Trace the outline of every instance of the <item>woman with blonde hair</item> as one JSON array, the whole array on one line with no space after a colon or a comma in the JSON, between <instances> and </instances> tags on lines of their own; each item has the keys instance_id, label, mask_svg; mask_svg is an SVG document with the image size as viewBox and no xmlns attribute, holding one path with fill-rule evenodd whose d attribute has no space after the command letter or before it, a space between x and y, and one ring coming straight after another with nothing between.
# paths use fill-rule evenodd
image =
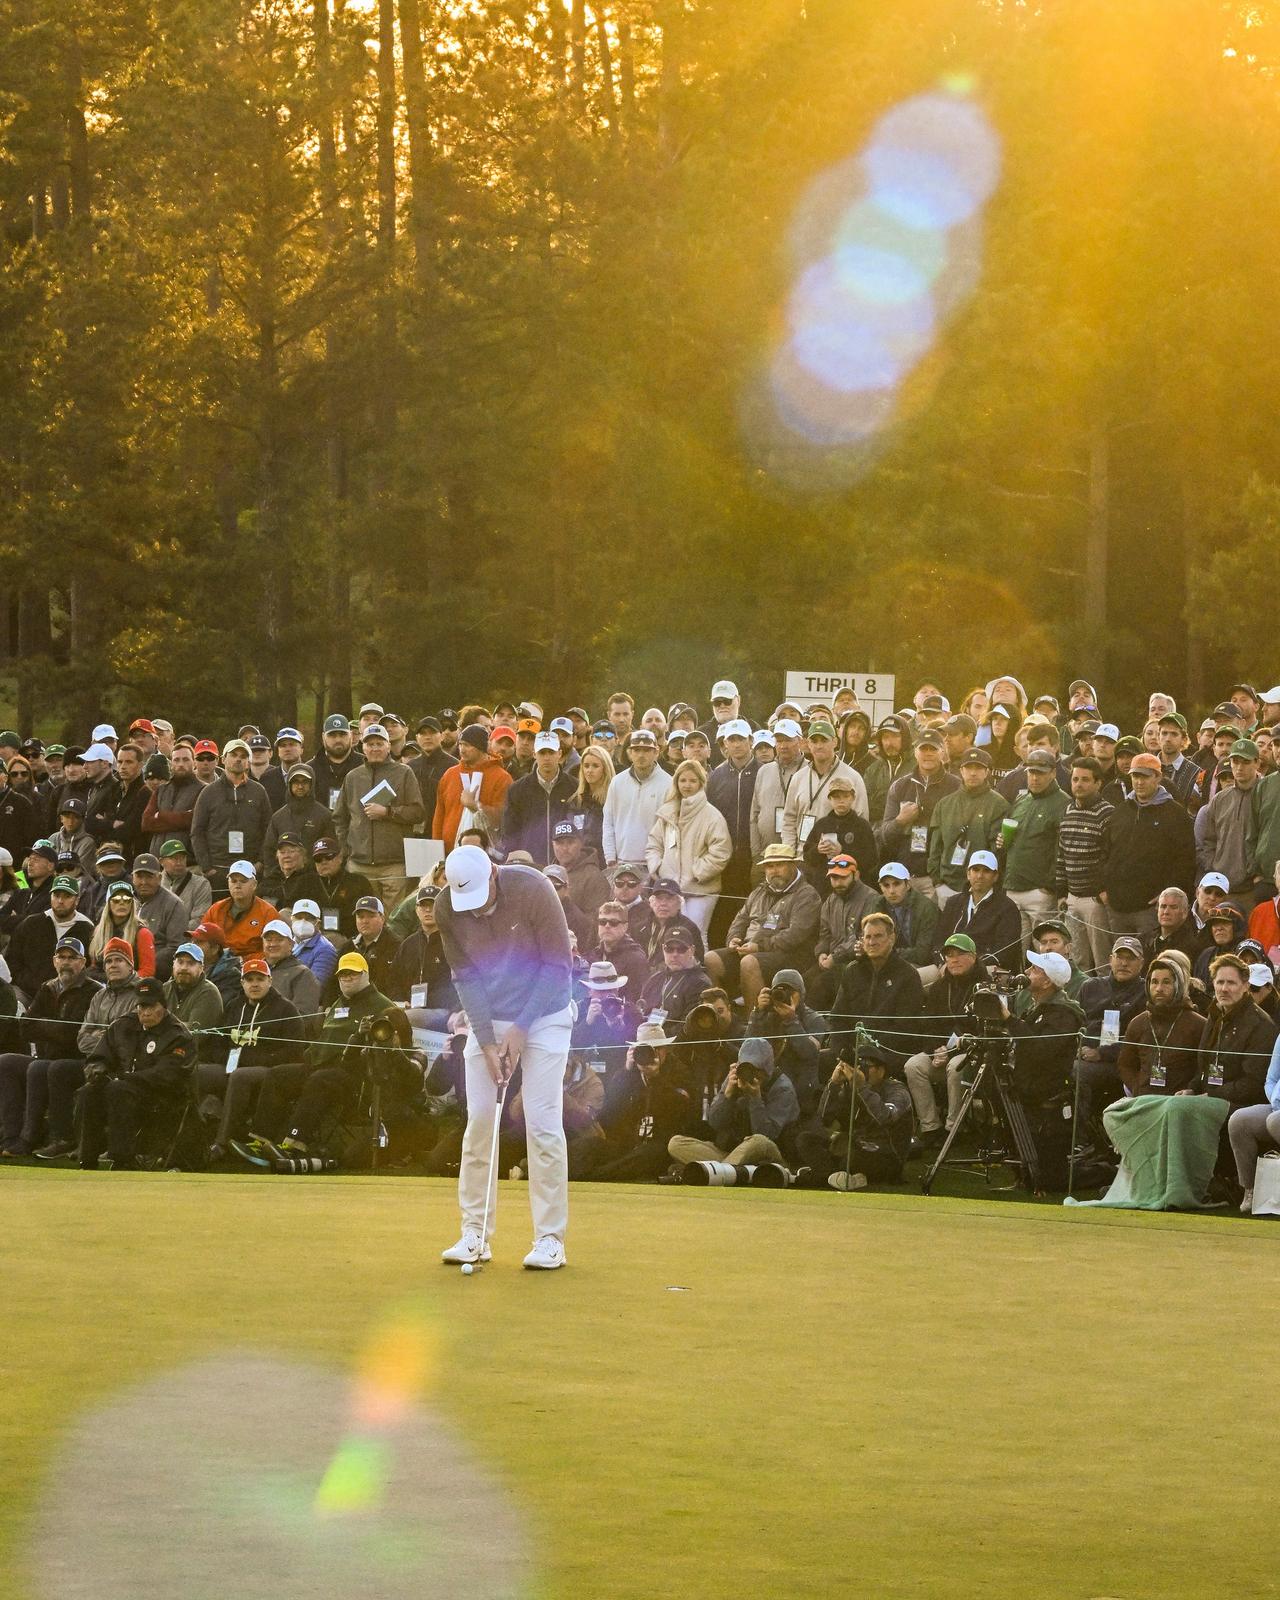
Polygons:
<instances>
[{"instance_id":1,"label":"woman with blonde hair","mask_svg":"<svg viewBox=\"0 0 1280 1600\"><path fill-rule=\"evenodd\" d=\"M969 716L977 723L981 723L987 712L991 703L986 691L983 687L978 686L968 692L959 706L959 712Z\"/></svg>"},{"instance_id":2,"label":"woman with blonde hair","mask_svg":"<svg viewBox=\"0 0 1280 1600\"><path fill-rule=\"evenodd\" d=\"M666 800L660 806L650 834L645 856L651 876L676 880L684 899L683 911L705 937L720 892L722 871L732 858L732 840L724 816L707 800L707 776L700 763L686 759L676 768Z\"/></svg>"},{"instance_id":3,"label":"woman with blonde hair","mask_svg":"<svg viewBox=\"0 0 1280 1600\"><path fill-rule=\"evenodd\" d=\"M155 975L155 946L152 932L140 920L133 888L127 879L112 883L89 945L88 955L91 966L98 972L103 971L103 957L108 941L118 939L126 941L133 951L135 972L141 978Z\"/></svg>"},{"instance_id":4,"label":"woman with blonde hair","mask_svg":"<svg viewBox=\"0 0 1280 1600\"><path fill-rule=\"evenodd\" d=\"M599 860L603 864L603 809L610 786L615 776L615 768L609 752L601 746L593 743L582 753L579 765L577 789L567 805L568 814L582 833L584 844L596 850Z\"/></svg>"}]
</instances>

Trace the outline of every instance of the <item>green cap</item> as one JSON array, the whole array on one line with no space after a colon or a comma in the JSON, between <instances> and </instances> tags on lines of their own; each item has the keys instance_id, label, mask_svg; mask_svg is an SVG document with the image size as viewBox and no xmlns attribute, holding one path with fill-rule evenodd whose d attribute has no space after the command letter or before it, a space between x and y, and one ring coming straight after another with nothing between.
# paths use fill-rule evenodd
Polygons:
<instances>
[{"instance_id":1,"label":"green cap","mask_svg":"<svg viewBox=\"0 0 1280 1600\"><path fill-rule=\"evenodd\" d=\"M170 839L160 847L159 854L161 858L171 858L178 855L189 856L190 852L187 846L177 839Z\"/></svg>"},{"instance_id":2,"label":"green cap","mask_svg":"<svg viewBox=\"0 0 1280 1600\"><path fill-rule=\"evenodd\" d=\"M820 719L810 723L808 730L808 735L810 739L814 737L824 737L834 741L836 735L834 727L828 721Z\"/></svg>"},{"instance_id":3,"label":"green cap","mask_svg":"<svg viewBox=\"0 0 1280 1600\"><path fill-rule=\"evenodd\" d=\"M1185 735L1188 731L1188 724L1186 718L1180 712L1172 711L1164 714L1158 720L1158 725L1169 723L1176 724Z\"/></svg>"},{"instance_id":4,"label":"green cap","mask_svg":"<svg viewBox=\"0 0 1280 1600\"><path fill-rule=\"evenodd\" d=\"M1257 760L1260 754L1259 747L1252 739L1240 738L1233 745L1229 753L1230 758L1241 758Z\"/></svg>"},{"instance_id":5,"label":"green cap","mask_svg":"<svg viewBox=\"0 0 1280 1600\"><path fill-rule=\"evenodd\" d=\"M1033 937L1038 936L1042 930L1057 932L1067 938L1071 937L1070 930L1063 919L1053 916L1036 920L1032 929Z\"/></svg>"},{"instance_id":6,"label":"green cap","mask_svg":"<svg viewBox=\"0 0 1280 1600\"><path fill-rule=\"evenodd\" d=\"M75 878L65 875L60 875L55 877L51 885L51 892L64 891L78 895L80 891L79 884Z\"/></svg>"},{"instance_id":7,"label":"green cap","mask_svg":"<svg viewBox=\"0 0 1280 1600\"><path fill-rule=\"evenodd\" d=\"M954 933L944 942L943 949L957 949L976 956L977 952L976 942L968 935L963 933Z\"/></svg>"},{"instance_id":8,"label":"green cap","mask_svg":"<svg viewBox=\"0 0 1280 1600\"><path fill-rule=\"evenodd\" d=\"M1140 739L1132 735L1125 735L1116 743L1115 750L1116 755L1136 755L1142 753L1144 748Z\"/></svg>"},{"instance_id":9,"label":"green cap","mask_svg":"<svg viewBox=\"0 0 1280 1600\"><path fill-rule=\"evenodd\" d=\"M1218 726L1215 733L1215 737L1222 735L1230 735L1233 739L1238 739L1240 735L1240 728L1239 724L1229 724L1223 723Z\"/></svg>"},{"instance_id":10,"label":"green cap","mask_svg":"<svg viewBox=\"0 0 1280 1600\"><path fill-rule=\"evenodd\" d=\"M66 747L59 743L54 743L47 746L45 750L46 757L51 756L61 756L65 757L66 751Z\"/></svg>"},{"instance_id":11,"label":"green cap","mask_svg":"<svg viewBox=\"0 0 1280 1600\"><path fill-rule=\"evenodd\" d=\"M0 731L0 746L10 745L15 748L20 748L22 743L21 737L16 731L8 730Z\"/></svg>"}]
</instances>

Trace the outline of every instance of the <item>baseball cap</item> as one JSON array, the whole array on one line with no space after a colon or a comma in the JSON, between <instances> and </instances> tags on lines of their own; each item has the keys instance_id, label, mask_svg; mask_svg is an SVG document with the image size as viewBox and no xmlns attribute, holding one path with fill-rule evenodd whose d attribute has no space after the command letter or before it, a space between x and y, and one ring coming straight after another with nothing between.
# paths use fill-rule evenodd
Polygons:
<instances>
[{"instance_id":1,"label":"baseball cap","mask_svg":"<svg viewBox=\"0 0 1280 1600\"><path fill-rule=\"evenodd\" d=\"M1049 931L1056 932L1066 937L1070 938L1070 931L1065 922L1062 918L1053 915L1036 920L1032 928L1033 937L1038 937L1042 931Z\"/></svg>"},{"instance_id":2,"label":"baseball cap","mask_svg":"<svg viewBox=\"0 0 1280 1600\"><path fill-rule=\"evenodd\" d=\"M136 899L133 887L127 878L123 878L110 883L106 899L123 898ZM74 879L68 878L55 879L52 888L67 887L78 892L78 886Z\"/></svg>"},{"instance_id":3,"label":"baseball cap","mask_svg":"<svg viewBox=\"0 0 1280 1600\"><path fill-rule=\"evenodd\" d=\"M687 929L682 927L676 927L667 931L662 940L663 948L670 946L693 947L693 938Z\"/></svg>"},{"instance_id":4,"label":"baseball cap","mask_svg":"<svg viewBox=\"0 0 1280 1600\"><path fill-rule=\"evenodd\" d=\"M1244 713L1230 700L1218 703L1214 708L1214 714L1220 718L1227 717L1235 721L1243 721Z\"/></svg>"},{"instance_id":5,"label":"baseball cap","mask_svg":"<svg viewBox=\"0 0 1280 1600\"><path fill-rule=\"evenodd\" d=\"M835 740L835 730L831 723L822 719L818 719L809 723L808 734L811 741L814 737Z\"/></svg>"},{"instance_id":6,"label":"baseball cap","mask_svg":"<svg viewBox=\"0 0 1280 1600\"><path fill-rule=\"evenodd\" d=\"M788 716L775 721L772 730L775 736L784 736L799 739L801 735L800 724Z\"/></svg>"},{"instance_id":7,"label":"baseball cap","mask_svg":"<svg viewBox=\"0 0 1280 1600\"><path fill-rule=\"evenodd\" d=\"M977 765L989 770L991 769L991 760L989 754L981 748L975 747L964 752L959 764L961 766Z\"/></svg>"},{"instance_id":8,"label":"baseball cap","mask_svg":"<svg viewBox=\"0 0 1280 1600\"><path fill-rule=\"evenodd\" d=\"M323 837L314 842L311 849L312 859L324 859L335 858L341 854L341 846L338 840L330 837Z\"/></svg>"},{"instance_id":9,"label":"baseball cap","mask_svg":"<svg viewBox=\"0 0 1280 1600\"><path fill-rule=\"evenodd\" d=\"M542 869L543 876L562 887L567 887L568 883L567 873L563 867L554 862Z\"/></svg>"},{"instance_id":10,"label":"baseball cap","mask_svg":"<svg viewBox=\"0 0 1280 1600\"><path fill-rule=\"evenodd\" d=\"M556 734L549 731L537 733L534 740L534 753L545 750L559 754L560 743Z\"/></svg>"},{"instance_id":11,"label":"baseball cap","mask_svg":"<svg viewBox=\"0 0 1280 1600\"><path fill-rule=\"evenodd\" d=\"M367 912L385 916L385 907L383 902L379 897L370 895L361 897L354 903L353 914Z\"/></svg>"},{"instance_id":12,"label":"baseball cap","mask_svg":"<svg viewBox=\"0 0 1280 1600\"><path fill-rule=\"evenodd\" d=\"M661 894L666 894L683 897L683 893L678 882L669 878L657 878L653 883L648 891L650 895Z\"/></svg>"},{"instance_id":13,"label":"baseball cap","mask_svg":"<svg viewBox=\"0 0 1280 1600\"><path fill-rule=\"evenodd\" d=\"M916 748L926 747L941 751L945 748L945 742L942 736L937 730L926 729L921 732L916 740Z\"/></svg>"},{"instance_id":14,"label":"baseball cap","mask_svg":"<svg viewBox=\"0 0 1280 1600\"><path fill-rule=\"evenodd\" d=\"M1113 940L1112 951L1123 950L1140 957L1144 956L1145 952L1141 939L1132 935L1123 935Z\"/></svg>"},{"instance_id":15,"label":"baseball cap","mask_svg":"<svg viewBox=\"0 0 1280 1600\"><path fill-rule=\"evenodd\" d=\"M1050 705L1055 712L1060 709L1058 700L1054 695L1045 693L1034 698L1033 705L1033 709L1037 708L1043 705Z\"/></svg>"},{"instance_id":16,"label":"baseball cap","mask_svg":"<svg viewBox=\"0 0 1280 1600\"><path fill-rule=\"evenodd\" d=\"M1260 754L1258 745L1252 739L1239 739L1234 743L1229 752L1229 758L1235 758L1257 760Z\"/></svg>"},{"instance_id":17,"label":"baseball cap","mask_svg":"<svg viewBox=\"0 0 1280 1600\"><path fill-rule=\"evenodd\" d=\"M192 937L197 940L203 938L220 947L225 945L226 939L222 930L215 924L204 921L197 925L193 931Z\"/></svg>"},{"instance_id":18,"label":"baseball cap","mask_svg":"<svg viewBox=\"0 0 1280 1600\"><path fill-rule=\"evenodd\" d=\"M479 846L463 845L451 851L445 862L446 881L450 891L450 905L455 912L462 912L477 909L485 904L489 896L493 867L489 857Z\"/></svg>"},{"instance_id":19,"label":"baseball cap","mask_svg":"<svg viewBox=\"0 0 1280 1600\"><path fill-rule=\"evenodd\" d=\"M292 740L301 743L303 742L303 737L301 733L297 728L290 726L285 726L278 730L274 740L277 744L284 740Z\"/></svg>"},{"instance_id":20,"label":"baseball cap","mask_svg":"<svg viewBox=\"0 0 1280 1600\"><path fill-rule=\"evenodd\" d=\"M1050 751L1043 749L1033 749L1028 754L1024 765L1028 771L1053 772L1057 767L1057 760Z\"/></svg>"},{"instance_id":21,"label":"baseball cap","mask_svg":"<svg viewBox=\"0 0 1280 1600\"><path fill-rule=\"evenodd\" d=\"M829 858L827 872L829 876L833 873L853 873L857 868L857 862L853 856L846 854L841 854Z\"/></svg>"},{"instance_id":22,"label":"baseball cap","mask_svg":"<svg viewBox=\"0 0 1280 1600\"><path fill-rule=\"evenodd\" d=\"M268 933L276 933L291 939L293 935L291 925L282 918L275 918L267 923L263 930L264 935Z\"/></svg>"},{"instance_id":23,"label":"baseball cap","mask_svg":"<svg viewBox=\"0 0 1280 1600\"><path fill-rule=\"evenodd\" d=\"M384 707L379 703L370 701L362 704L359 709L358 715L363 716L367 714L372 714L380 718L384 715Z\"/></svg>"},{"instance_id":24,"label":"baseball cap","mask_svg":"<svg viewBox=\"0 0 1280 1600\"><path fill-rule=\"evenodd\" d=\"M1210 871L1200 879L1199 888L1207 887L1218 888L1224 893L1230 893L1230 884L1226 875L1217 871Z\"/></svg>"},{"instance_id":25,"label":"baseball cap","mask_svg":"<svg viewBox=\"0 0 1280 1600\"><path fill-rule=\"evenodd\" d=\"M1268 963L1263 962L1250 965L1249 972L1249 983L1251 988L1259 988L1267 986L1273 982L1274 976L1272 969Z\"/></svg>"},{"instance_id":26,"label":"baseball cap","mask_svg":"<svg viewBox=\"0 0 1280 1600\"><path fill-rule=\"evenodd\" d=\"M1130 769L1131 774L1143 772L1149 773L1157 777L1161 775L1162 767L1158 757L1150 753L1144 751L1133 757Z\"/></svg>"},{"instance_id":27,"label":"baseball cap","mask_svg":"<svg viewBox=\"0 0 1280 1600\"><path fill-rule=\"evenodd\" d=\"M950 713L950 707L949 702L943 695L927 695L922 702L920 709L924 712L932 714L939 713Z\"/></svg>"},{"instance_id":28,"label":"baseball cap","mask_svg":"<svg viewBox=\"0 0 1280 1600\"><path fill-rule=\"evenodd\" d=\"M1135 756L1143 752L1143 747L1140 739L1133 735L1124 735L1116 742L1116 756L1127 754Z\"/></svg>"},{"instance_id":29,"label":"baseball cap","mask_svg":"<svg viewBox=\"0 0 1280 1600\"><path fill-rule=\"evenodd\" d=\"M1027 962L1041 970L1057 988L1062 988L1071 980L1071 965L1066 957L1056 952L1043 953L1033 952L1027 956Z\"/></svg>"},{"instance_id":30,"label":"baseball cap","mask_svg":"<svg viewBox=\"0 0 1280 1600\"><path fill-rule=\"evenodd\" d=\"M739 693L736 685L730 680L718 680L712 687L710 696L713 703L717 700L731 700L737 698Z\"/></svg>"},{"instance_id":31,"label":"baseball cap","mask_svg":"<svg viewBox=\"0 0 1280 1600\"><path fill-rule=\"evenodd\" d=\"M123 863L125 858L122 851L118 845L107 840L98 849L95 855L96 864L101 864L116 861Z\"/></svg>"},{"instance_id":32,"label":"baseball cap","mask_svg":"<svg viewBox=\"0 0 1280 1600\"><path fill-rule=\"evenodd\" d=\"M82 817L86 814L85 801L73 796L60 802L58 806L58 815L70 814Z\"/></svg>"},{"instance_id":33,"label":"baseball cap","mask_svg":"<svg viewBox=\"0 0 1280 1600\"><path fill-rule=\"evenodd\" d=\"M846 793L851 794L856 792L854 785L850 778L837 772L828 784L828 794Z\"/></svg>"},{"instance_id":34,"label":"baseball cap","mask_svg":"<svg viewBox=\"0 0 1280 1600\"><path fill-rule=\"evenodd\" d=\"M380 722L374 722L364 728L360 735L361 742L374 738L389 739L386 729Z\"/></svg>"},{"instance_id":35,"label":"baseball cap","mask_svg":"<svg viewBox=\"0 0 1280 1600\"><path fill-rule=\"evenodd\" d=\"M322 731L326 733L337 732L349 732L349 719L342 714L335 713L328 716L324 721Z\"/></svg>"},{"instance_id":36,"label":"baseball cap","mask_svg":"<svg viewBox=\"0 0 1280 1600\"><path fill-rule=\"evenodd\" d=\"M533 717L521 717L516 724L516 732L537 734L541 732L541 721Z\"/></svg>"},{"instance_id":37,"label":"baseball cap","mask_svg":"<svg viewBox=\"0 0 1280 1600\"><path fill-rule=\"evenodd\" d=\"M227 876L240 876L248 879L257 880L257 871L251 862L242 859L232 863L227 870Z\"/></svg>"},{"instance_id":38,"label":"baseball cap","mask_svg":"<svg viewBox=\"0 0 1280 1600\"><path fill-rule=\"evenodd\" d=\"M571 735L573 731L573 725L569 718L563 716L554 718L549 725L549 731L556 733L563 732ZM649 730L637 730L646 732Z\"/></svg>"},{"instance_id":39,"label":"baseball cap","mask_svg":"<svg viewBox=\"0 0 1280 1600\"><path fill-rule=\"evenodd\" d=\"M1095 728L1093 736L1095 740L1102 739L1118 743L1120 736L1120 732L1117 725L1110 723L1101 723Z\"/></svg>"},{"instance_id":40,"label":"baseball cap","mask_svg":"<svg viewBox=\"0 0 1280 1600\"><path fill-rule=\"evenodd\" d=\"M945 940L942 949L958 949L970 954L977 955L977 945L970 935L962 933L954 933Z\"/></svg>"},{"instance_id":41,"label":"baseball cap","mask_svg":"<svg viewBox=\"0 0 1280 1600\"><path fill-rule=\"evenodd\" d=\"M430 731L438 733L442 731L438 719L430 715L420 717L415 725L415 732Z\"/></svg>"},{"instance_id":42,"label":"baseball cap","mask_svg":"<svg viewBox=\"0 0 1280 1600\"><path fill-rule=\"evenodd\" d=\"M975 720L966 713L957 713L950 716L944 726L943 732L950 734L963 734L972 738L976 733L977 725Z\"/></svg>"},{"instance_id":43,"label":"baseball cap","mask_svg":"<svg viewBox=\"0 0 1280 1600\"><path fill-rule=\"evenodd\" d=\"M158 978L148 977L143 979L138 983L135 993L135 1004L166 1004L166 998L164 985Z\"/></svg>"},{"instance_id":44,"label":"baseball cap","mask_svg":"<svg viewBox=\"0 0 1280 1600\"><path fill-rule=\"evenodd\" d=\"M283 847L292 846L300 848L304 848L304 842L302 836L292 830L287 830L278 834L276 842L276 849Z\"/></svg>"},{"instance_id":45,"label":"baseball cap","mask_svg":"<svg viewBox=\"0 0 1280 1600\"><path fill-rule=\"evenodd\" d=\"M290 912L293 917L303 916L318 921L320 917L320 907L316 901L306 898L301 898L294 902Z\"/></svg>"},{"instance_id":46,"label":"baseball cap","mask_svg":"<svg viewBox=\"0 0 1280 1600\"><path fill-rule=\"evenodd\" d=\"M91 738L94 742L110 739L116 739L118 736L114 726L108 723L102 723L94 727ZM13 742L17 742L16 735Z\"/></svg>"},{"instance_id":47,"label":"baseball cap","mask_svg":"<svg viewBox=\"0 0 1280 1600\"><path fill-rule=\"evenodd\" d=\"M350 971L367 973L369 969L368 963L365 957L357 951L349 950L340 957L336 971Z\"/></svg>"},{"instance_id":48,"label":"baseball cap","mask_svg":"<svg viewBox=\"0 0 1280 1600\"><path fill-rule=\"evenodd\" d=\"M141 730L154 735L156 731L155 726L151 720L146 718L136 718L128 725L128 732L131 733L137 730Z\"/></svg>"},{"instance_id":49,"label":"baseball cap","mask_svg":"<svg viewBox=\"0 0 1280 1600\"><path fill-rule=\"evenodd\" d=\"M904 864L894 861L881 864L878 874L878 881L887 878L903 881L909 881L910 874Z\"/></svg>"},{"instance_id":50,"label":"baseball cap","mask_svg":"<svg viewBox=\"0 0 1280 1600\"><path fill-rule=\"evenodd\" d=\"M572 819L562 819L553 826L553 840L561 840L580 836L581 831Z\"/></svg>"},{"instance_id":51,"label":"baseball cap","mask_svg":"<svg viewBox=\"0 0 1280 1600\"><path fill-rule=\"evenodd\" d=\"M651 729L640 728L633 731L630 735L628 741L629 748L641 746L657 748L657 738ZM571 724L568 728L571 732Z\"/></svg>"},{"instance_id":52,"label":"baseball cap","mask_svg":"<svg viewBox=\"0 0 1280 1600\"><path fill-rule=\"evenodd\" d=\"M241 966L241 976L256 974L269 976L271 971L269 963L263 957L250 957L243 960Z\"/></svg>"},{"instance_id":53,"label":"baseball cap","mask_svg":"<svg viewBox=\"0 0 1280 1600\"><path fill-rule=\"evenodd\" d=\"M160 874L162 870L161 862L158 856L150 852L144 852L135 857L133 864L133 871L155 874Z\"/></svg>"},{"instance_id":54,"label":"baseball cap","mask_svg":"<svg viewBox=\"0 0 1280 1600\"><path fill-rule=\"evenodd\" d=\"M159 854L162 860L166 858L172 858L179 855L189 856L190 852L186 844L178 839L172 839L165 842L160 848Z\"/></svg>"},{"instance_id":55,"label":"baseball cap","mask_svg":"<svg viewBox=\"0 0 1280 1600\"><path fill-rule=\"evenodd\" d=\"M1189 730L1186 718L1181 712L1171 711L1165 713L1158 718L1157 725L1162 726L1166 724L1176 725L1184 734Z\"/></svg>"},{"instance_id":56,"label":"baseball cap","mask_svg":"<svg viewBox=\"0 0 1280 1600\"><path fill-rule=\"evenodd\" d=\"M256 733L249 736L248 745L251 751L269 751L273 748L271 742L264 734Z\"/></svg>"},{"instance_id":57,"label":"baseball cap","mask_svg":"<svg viewBox=\"0 0 1280 1600\"><path fill-rule=\"evenodd\" d=\"M216 758L219 752L216 742L208 739L197 740L193 748L193 755L198 756L205 754L211 754Z\"/></svg>"},{"instance_id":58,"label":"baseball cap","mask_svg":"<svg viewBox=\"0 0 1280 1600\"><path fill-rule=\"evenodd\" d=\"M748 722L742 718L733 718L721 725L716 736L721 740L731 736L737 736L749 739L752 731Z\"/></svg>"},{"instance_id":59,"label":"baseball cap","mask_svg":"<svg viewBox=\"0 0 1280 1600\"><path fill-rule=\"evenodd\" d=\"M1261 703L1266 704L1280 704L1280 685L1279 685L1261 693L1259 697Z\"/></svg>"},{"instance_id":60,"label":"baseball cap","mask_svg":"<svg viewBox=\"0 0 1280 1600\"><path fill-rule=\"evenodd\" d=\"M82 759L86 762L95 761L114 762L114 753L107 745L95 740L84 752Z\"/></svg>"},{"instance_id":61,"label":"baseball cap","mask_svg":"<svg viewBox=\"0 0 1280 1600\"><path fill-rule=\"evenodd\" d=\"M230 754L238 752L248 755L252 754L250 746L243 738L237 737L228 741L224 744L222 753L224 758Z\"/></svg>"},{"instance_id":62,"label":"baseball cap","mask_svg":"<svg viewBox=\"0 0 1280 1600\"><path fill-rule=\"evenodd\" d=\"M52 743L45 747L45 755L51 757L60 757L67 758L69 748L60 743Z\"/></svg>"},{"instance_id":63,"label":"baseball cap","mask_svg":"<svg viewBox=\"0 0 1280 1600\"><path fill-rule=\"evenodd\" d=\"M190 940L178 946L175 955L183 955L202 964L205 960L204 953L198 944Z\"/></svg>"},{"instance_id":64,"label":"baseball cap","mask_svg":"<svg viewBox=\"0 0 1280 1600\"><path fill-rule=\"evenodd\" d=\"M55 950L69 950L82 957L86 956L83 942L77 937L70 935L64 935L56 941Z\"/></svg>"},{"instance_id":65,"label":"baseball cap","mask_svg":"<svg viewBox=\"0 0 1280 1600\"><path fill-rule=\"evenodd\" d=\"M434 901L441 892L440 887L434 884L429 883L420 885L416 894L416 905Z\"/></svg>"},{"instance_id":66,"label":"baseball cap","mask_svg":"<svg viewBox=\"0 0 1280 1600\"><path fill-rule=\"evenodd\" d=\"M776 749L776 740L774 734L767 729L759 729L752 736L752 744L753 748L764 746Z\"/></svg>"},{"instance_id":67,"label":"baseball cap","mask_svg":"<svg viewBox=\"0 0 1280 1600\"><path fill-rule=\"evenodd\" d=\"M966 864L967 867L980 867L999 872L999 863L993 852L984 849L975 851L971 854Z\"/></svg>"}]
</instances>

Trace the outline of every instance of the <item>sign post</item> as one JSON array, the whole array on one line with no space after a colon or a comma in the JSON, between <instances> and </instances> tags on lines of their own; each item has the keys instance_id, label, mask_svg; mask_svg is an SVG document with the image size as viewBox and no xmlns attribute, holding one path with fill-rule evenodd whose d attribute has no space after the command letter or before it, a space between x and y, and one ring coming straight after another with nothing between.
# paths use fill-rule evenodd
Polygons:
<instances>
[{"instance_id":1,"label":"sign post","mask_svg":"<svg viewBox=\"0 0 1280 1600\"><path fill-rule=\"evenodd\" d=\"M837 693L843 689L851 690L857 698L858 705L871 719L873 727L895 709L895 675L874 672L789 671L785 675L784 698L806 710L817 704L829 705Z\"/></svg>"}]
</instances>

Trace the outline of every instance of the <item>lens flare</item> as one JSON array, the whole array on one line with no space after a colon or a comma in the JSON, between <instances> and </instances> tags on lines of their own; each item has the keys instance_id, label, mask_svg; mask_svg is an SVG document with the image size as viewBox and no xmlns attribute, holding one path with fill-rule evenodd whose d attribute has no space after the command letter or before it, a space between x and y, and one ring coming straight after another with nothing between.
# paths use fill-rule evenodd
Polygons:
<instances>
[{"instance_id":1,"label":"lens flare","mask_svg":"<svg viewBox=\"0 0 1280 1600\"><path fill-rule=\"evenodd\" d=\"M1000 173L1000 144L979 108L967 99L955 95L931 94L914 98L893 109L878 123L863 159L870 190L879 207L910 227L936 229L953 227L972 218L994 193Z\"/></svg>"}]
</instances>

